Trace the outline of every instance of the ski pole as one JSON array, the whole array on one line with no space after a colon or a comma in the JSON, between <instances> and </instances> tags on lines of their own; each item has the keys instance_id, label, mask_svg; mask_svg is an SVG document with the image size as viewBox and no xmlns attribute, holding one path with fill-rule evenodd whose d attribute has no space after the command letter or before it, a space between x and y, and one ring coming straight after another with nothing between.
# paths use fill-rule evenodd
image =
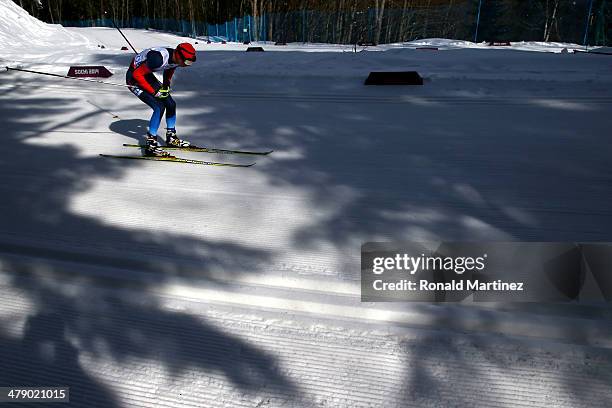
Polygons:
<instances>
[{"instance_id":1,"label":"ski pole","mask_svg":"<svg viewBox=\"0 0 612 408\"><path fill-rule=\"evenodd\" d=\"M589 29L591 14L592 14L593 0L591 0L589 6L586 22L585 28L585 32L583 42L583 44L588 51L588 44L587 46L588 39Z\"/></svg>"},{"instance_id":2,"label":"ski pole","mask_svg":"<svg viewBox=\"0 0 612 408\"><path fill-rule=\"evenodd\" d=\"M110 17L111 20L115 28L119 31L122 36L130 46L135 53L138 54L138 53L133 46L126 37L123 33L119 28L115 22L114 18L112 17ZM104 14L106 15L108 14L105 10Z\"/></svg>"},{"instance_id":3,"label":"ski pole","mask_svg":"<svg viewBox=\"0 0 612 408\"><path fill-rule=\"evenodd\" d=\"M6 71L17 71L35 74L50 76L62 78L67 79L77 80L95 83L131 88L136 88L136 86L126 84L122 84L86 78L72 77L64 75L49 73L36 71L10 67L6 66Z\"/></svg>"}]
</instances>

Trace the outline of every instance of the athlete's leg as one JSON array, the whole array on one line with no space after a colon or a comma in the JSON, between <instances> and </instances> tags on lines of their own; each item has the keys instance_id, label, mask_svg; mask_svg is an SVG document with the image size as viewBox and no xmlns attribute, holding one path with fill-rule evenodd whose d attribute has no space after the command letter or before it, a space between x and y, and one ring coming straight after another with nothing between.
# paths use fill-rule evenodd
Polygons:
<instances>
[{"instance_id":1,"label":"athlete's leg","mask_svg":"<svg viewBox=\"0 0 612 408\"><path fill-rule=\"evenodd\" d=\"M164 99L164 103L166 111L166 118L167 128L169 129L173 129L175 128L176 120L176 104L172 97L168 95L168 97Z\"/></svg>"},{"instance_id":2,"label":"athlete's leg","mask_svg":"<svg viewBox=\"0 0 612 408\"><path fill-rule=\"evenodd\" d=\"M149 134L156 135L160 125L162 116L163 116L165 109L165 104L158 99L148 93L144 91L139 88L134 87L130 88L131 92L135 94L138 98L152 108L153 112L149 122Z\"/></svg>"},{"instance_id":3,"label":"athlete's leg","mask_svg":"<svg viewBox=\"0 0 612 408\"><path fill-rule=\"evenodd\" d=\"M126 83L129 85L133 85L128 89L142 101L154 110L153 111L149 123L149 129L148 133L151 135L156 136L158 130L165 110L165 103L161 100L156 98L152 95L137 87L133 86L135 82L130 69L126 74ZM150 83L153 88L162 86L153 74L145 75L145 80Z\"/></svg>"},{"instance_id":4,"label":"athlete's leg","mask_svg":"<svg viewBox=\"0 0 612 408\"><path fill-rule=\"evenodd\" d=\"M156 136L160 125L165 109L163 102L151 95L145 92L143 92L137 97L153 109L153 112L150 119L149 124L149 134Z\"/></svg>"}]
</instances>

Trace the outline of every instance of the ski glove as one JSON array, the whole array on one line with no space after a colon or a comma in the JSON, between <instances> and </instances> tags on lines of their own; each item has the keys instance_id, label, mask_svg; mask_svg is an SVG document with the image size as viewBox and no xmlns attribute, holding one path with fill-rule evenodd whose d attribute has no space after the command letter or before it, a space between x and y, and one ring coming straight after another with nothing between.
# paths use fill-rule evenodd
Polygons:
<instances>
[{"instance_id":1,"label":"ski glove","mask_svg":"<svg viewBox=\"0 0 612 408\"><path fill-rule=\"evenodd\" d=\"M166 98L170 95L170 91L169 87L161 87L158 91L154 96L161 99Z\"/></svg>"}]
</instances>

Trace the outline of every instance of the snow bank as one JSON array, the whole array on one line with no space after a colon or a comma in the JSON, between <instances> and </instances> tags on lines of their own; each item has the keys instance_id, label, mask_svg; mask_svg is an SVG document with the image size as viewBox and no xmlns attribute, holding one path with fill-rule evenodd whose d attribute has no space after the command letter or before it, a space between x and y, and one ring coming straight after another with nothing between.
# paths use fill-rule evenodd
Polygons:
<instances>
[{"instance_id":1,"label":"snow bank","mask_svg":"<svg viewBox=\"0 0 612 408\"><path fill-rule=\"evenodd\" d=\"M591 49L590 52L595 53L599 53L608 54L612 55L612 47L596 47L598 48Z\"/></svg>"},{"instance_id":2,"label":"snow bank","mask_svg":"<svg viewBox=\"0 0 612 408\"><path fill-rule=\"evenodd\" d=\"M89 41L83 36L77 33L68 31L60 25L54 25L45 23L33 17L26 11L10 0L0 0L0 46L4 58L9 55L17 59L19 53L25 58L41 52L48 52L50 47L69 47L89 45Z\"/></svg>"},{"instance_id":3,"label":"snow bank","mask_svg":"<svg viewBox=\"0 0 612 408\"><path fill-rule=\"evenodd\" d=\"M481 49L506 49L524 51L546 52L559 53L564 49L570 50L579 49L584 48L580 45L569 43L547 42L536 42L532 41L528 42L523 41L517 42L511 42L511 46L505 47L490 47L487 42L476 43L469 41L457 40L438 38L429 38L411 41L406 43L390 44L389 46L393 48L398 47L435 47L441 50L460 49L472 48Z\"/></svg>"}]
</instances>

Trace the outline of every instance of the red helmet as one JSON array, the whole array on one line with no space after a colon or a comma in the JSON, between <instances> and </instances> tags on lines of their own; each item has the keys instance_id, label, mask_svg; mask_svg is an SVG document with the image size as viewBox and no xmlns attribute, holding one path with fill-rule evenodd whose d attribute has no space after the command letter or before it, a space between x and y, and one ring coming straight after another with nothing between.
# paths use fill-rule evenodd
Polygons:
<instances>
[{"instance_id":1,"label":"red helmet","mask_svg":"<svg viewBox=\"0 0 612 408\"><path fill-rule=\"evenodd\" d=\"M176 51L179 55L181 59L185 61L186 65L190 65L196 61L196 52L194 47L189 43L185 42L180 44L176 47Z\"/></svg>"}]
</instances>

